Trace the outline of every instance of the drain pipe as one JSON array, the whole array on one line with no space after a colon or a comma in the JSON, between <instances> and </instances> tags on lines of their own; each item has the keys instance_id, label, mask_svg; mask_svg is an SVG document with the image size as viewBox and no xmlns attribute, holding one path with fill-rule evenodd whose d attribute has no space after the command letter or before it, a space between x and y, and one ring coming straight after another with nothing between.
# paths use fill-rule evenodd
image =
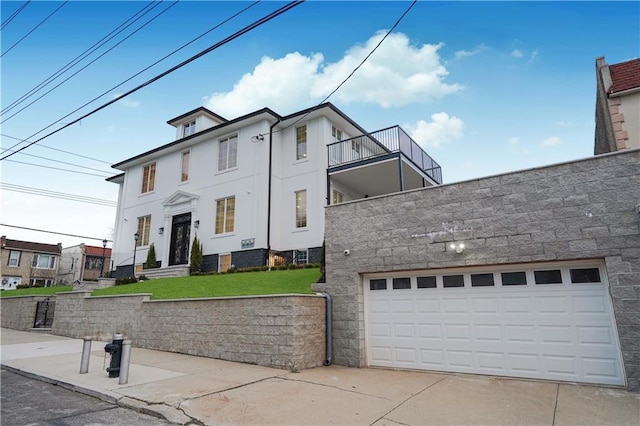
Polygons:
<instances>
[{"instance_id":1,"label":"drain pipe","mask_svg":"<svg viewBox=\"0 0 640 426\"><path fill-rule=\"evenodd\" d=\"M325 297L326 301L326 344L325 342L326 350L326 358L323 363L324 366L330 366L333 362L332 339L332 298L328 293L324 292L322 293L315 293L319 296Z\"/></svg>"},{"instance_id":2,"label":"drain pipe","mask_svg":"<svg viewBox=\"0 0 640 426\"><path fill-rule=\"evenodd\" d=\"M267 204L267 250L265 266L270 266L269 261L271 250L271 209L272 187L272 172L273 142L273 137L274 129L282 120L282 118L278 116L276 122L271 125L269 131L269 140L268 177Z\"/></svg>"}]
</instances>

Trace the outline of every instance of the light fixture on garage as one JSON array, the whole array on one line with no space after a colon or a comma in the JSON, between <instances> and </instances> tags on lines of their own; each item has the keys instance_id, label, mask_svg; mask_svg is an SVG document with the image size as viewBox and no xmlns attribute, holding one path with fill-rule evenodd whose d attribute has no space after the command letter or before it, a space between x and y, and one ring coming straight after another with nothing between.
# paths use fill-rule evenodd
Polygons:
<instances>
[{"instance_id":1,"label":"light fixture on garage","mask_svg":"<svg viewBox=\"0 0 640 426\"><path fill-rule=\"evenodd\" d=\"M464 243L451 243L449 247L450 247L450 249L455 251L458 254L463 252L465 248L465 247Z\"/></svg>"}]
</instances>

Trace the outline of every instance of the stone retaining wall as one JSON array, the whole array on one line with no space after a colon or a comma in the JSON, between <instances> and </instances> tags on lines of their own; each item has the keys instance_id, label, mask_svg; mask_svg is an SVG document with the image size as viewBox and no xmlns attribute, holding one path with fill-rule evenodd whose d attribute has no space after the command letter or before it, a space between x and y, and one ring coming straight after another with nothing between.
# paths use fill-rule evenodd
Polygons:
<instances>
[{"instance_id":1,"label":"stone retaining wall","mask_svg":"<svg viewBox=\"0 0 640 426\"><path fill-rule=\"evenodd\" d=\"M292 295L151 301L148 294L91 297L89 291L59 293L51 298L56 300L56 310L52 330L53 334L76 338L91 336L97 340L107 341L117 332L121 333L137 347L195 355L281 368L300 369L321 366L325 358L325 301L323 297L311 295ZM32 326L36 303L37 297L1 298L3 327L25 330Z\"/></svg>"}]
</instances>

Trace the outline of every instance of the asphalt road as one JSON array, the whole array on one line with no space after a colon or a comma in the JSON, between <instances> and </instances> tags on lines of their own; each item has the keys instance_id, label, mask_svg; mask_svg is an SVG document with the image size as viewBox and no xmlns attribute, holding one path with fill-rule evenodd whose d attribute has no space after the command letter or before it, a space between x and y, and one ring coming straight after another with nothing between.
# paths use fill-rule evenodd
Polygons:
<instances>
[{"instance_id":1,"label":"asphalt road","mask_svg":"<svg viewBox=\"0 0 640 426\"><path fill-rule=\"evenodd\" d=\"M129 426L138 425L169 425L169 422L108 403L95 398L47 383L25 377L6 370L1 370L0 383L0 413L2 426L39 425L74 426L125 425Z\"/></svg>"}]
</instances>

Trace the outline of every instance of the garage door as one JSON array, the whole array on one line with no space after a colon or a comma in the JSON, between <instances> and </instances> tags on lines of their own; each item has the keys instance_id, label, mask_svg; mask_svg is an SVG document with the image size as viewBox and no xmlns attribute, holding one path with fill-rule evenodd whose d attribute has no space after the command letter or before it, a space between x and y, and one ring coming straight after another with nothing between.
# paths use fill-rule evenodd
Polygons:
<instances>
[{"instance_id":1,"label":"garage door","mask_svg":"<svg viewBox=\"0 0 640 426\"><path fill-rule=\"evenodd\" d=\"M480 268L456 271L428 271L371 275L365 276L365 315L368 365L378 366L471 373L615 385L625 385L620 350L603 265L575 263L566 265L550 264L515 266L499 269Z\"/></svg>"}]
</instances>

